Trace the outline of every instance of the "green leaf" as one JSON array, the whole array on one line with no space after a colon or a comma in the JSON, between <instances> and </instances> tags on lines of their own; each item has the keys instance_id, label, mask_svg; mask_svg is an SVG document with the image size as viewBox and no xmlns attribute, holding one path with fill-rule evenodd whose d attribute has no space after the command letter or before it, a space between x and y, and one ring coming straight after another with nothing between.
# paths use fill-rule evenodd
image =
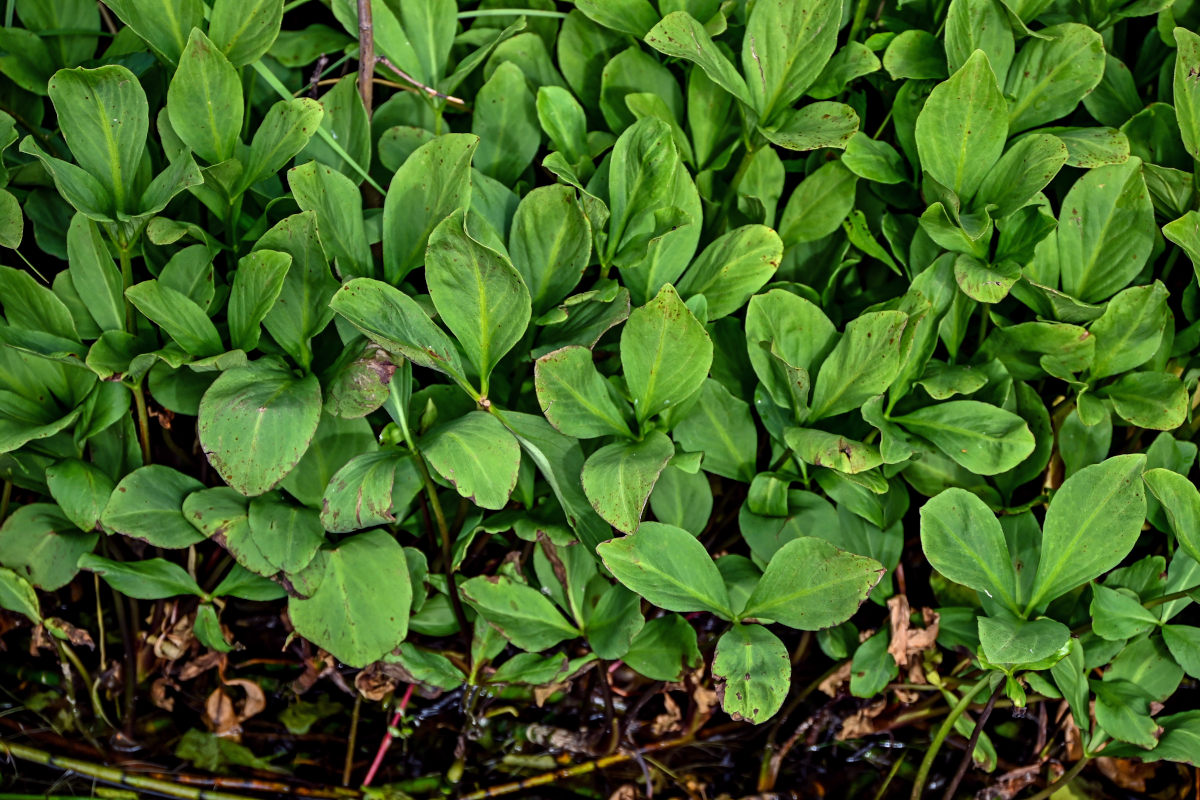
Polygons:
<instances>
[{"instance_id":1,"label":"green leaf","mask_svg":"<svg viewBox=\"0 0 1200 800\"><path fill-rule=\"evenodd\" d=\"M1048 185L1068 159L1068 150L1062 140L1049 134L1031 134L1020 139L1001 156L984 178L975 197L974 207L980 208L993 203L996 207L991 213L997 219L1008 215L1034 200L1037 194Z\"/></svg>"},{"instance_id":2,"label":"green leaf","mask_svg":"<svg viewBox=\"0 0 1200 800\"><path fill-rule=\"evenodd\" d=\"M581 477L584 491L592 506L603 519L624 533L637 530L647 501L658 477L674 453L674 447L669 438L660 431L652 431L641 441L624 441L604 446L591 455L584 464Z\"/></svg>"},{"instance_id":3,"label":"green leaf","mask_svg":"<svg viewBox=\"0 0 1200 800\"><path fill-rule=\"evenodd\" d=\"M1142 174L1141 161L1132 156L1125 164L1092 168L1078 180L1064 198L1058 235L1058 259L1063 291L1084 302L1097 302L1106 299L1125 286L1138 275L1150 256L1155 236L1154 212Z\"/></svg>"},{"instance_id":4,"label":"green leaf","mask_svg":"<svg viewBox=\"0 0 1200 800\"><path fill-rule=\"evenodd\" d=\"M321 522L326 530L339 533L369 528L403 519L416 495L422 488L421 477L412 455L386 448L374 453L365 453L355 456L334 475L326 488L322 499Z\"/></svg>"},{"instance_id":5,"label":"green leaf","mask_svg":"<svg viewBox=\"0 0 1200 800\"><path fill-rule=\"evenodd\" d=\"M204 5L200 0L115 0L111 4L105 3L121 20L169 61L173 63L178 61L192 30L203 25Z\"/></svg>"},{"instance_id":6,"label":"green leaf","mask_svg":"<svg viewBox=\"0 0 1200 800\"><path fill-rule=\"evenodd\" d=\"M102 577L113 589L127 596L143 600L155 600L182 595L204 596L195 579L177 564L161 558L154 558L137 561L116 561L88 553L81 556L77 565Z\"/></svg>"},{"instance_id":7,"label":"green leaf","mask_svg":"<svg viewBox=\"0 0 1200 800\"><path fill-rule=\"evenodd\" d=\"M269 50L279 34L284 7L284 0L214 0L209 25L209 37L235 67L241 67L258 60Z\"/></svg>"},{"instance_id":8,"label":"green leaf","mask_svg":"<svg viewBox=\"0 0 1200 800\"><path fill-rule=\"evenodd\" d=\"M597 548L597 553L618 581L656 606L678 612L706 611L727 619L733 618L728 593L720 573L704 546L688 532L676 527L653 522L644 522L635 533L607 541Z\"/></svg>"},{"instance_id":9,"label":"green leaf","mask_svg":"<svg viewBox=\"0 0 1200 800\"><path fill-rule=\"evenodd\" d=\"M1161 505L1179 544L1193 559L1200 560L1200 492L1190 480L1180 473L1165 468L1158 468L1145 471L1143 479L1156 499Z\"/></svg>"},{"instance_id":10,"label":"green leaf","mask_svg":"<svg viewBox=\"0 0 1200 800\"><path fill-rule=\"evenodd\" d=\"M1039 36L1027 39L1009 69L1004 93L1013 99L1009 108L1009 131L1015 133L1061 118L1071 113L1083 98L1097 86L1103 77L1105 66L1105 49L1101 35L1083 24L1064 23L1042 29Z\"/></svg>"},{"instance_id":11,"label":"green leaf","mask_svg":"<svg viewBox=\"0 0 1200 800\"><path fill-rule=\"evenodd\" d=\"M173 129L180 139L200 157L211 164L222 162L232 157L241 132L244 106L241 81L234 67L209 38L197 28L192 30L167 93L167 111Z\"/></svg>"},{"instance_id":12,"label":"green leaf","mask_svg":"<svg viewBox=\"0 0 1200 800\"><path fill-rule=\"evenodd\" d=\"M101 516L115 487L115 481L95 465L76 459L66 459L55 464L46 470L47 487L65 516L81 531L91 532L98 529Z\"/></svg>"},{"instance_id":13,"label":"green leaf","mask_svg":"<svg viewBox=\"0 0 1200 800\"><path fill-rule=\"evenodd\" d=\"M1044 521L1042 552L1028 609L1042 609L1049 601L1102 574L1118 564L1133 547L1145 519L1146 504L1141 475L1145 467L1145 455L1122 455L1083 469L1068 478L1054 496Z\"/></svg>"},{"instance_id":14,"label":"green leaf","mask_svg":"<svg viewBox=\"0 0 1200 800\"><path fill-rule=\"evenodd\" d=\"M236 563L211 593L213 597L234 597L255 602L266 602L280 599L286 596L285 590L276 582L269 580L246 569Z\"/></svg>"},{"instance_id":15,"label":"green leaf","mask_svg":"<svg viewBox=\"0 0 1200 800\"><path fill-rule=\"evenodd\" d=\"M465 680L465 674L447 658L439 653L419 649L410 643L405 641L396 652L385 656L385 662L394 662L400 665L419 683L448 691L458 688ZM334 704L337 709L341 710L342 706Z\"/></svg>"},{"instance_id":16,"label":"green leaf","mask_svg":"<svg viewBox=\"0 0 1200 800\"><path fill-rule=\"evenodd\" d=\"M954 260L954 274L960 289L971 299L990 304L997 303L1007 297L1011 288L1021 276L1020 266L1011 260L1005 260L995 264L988 264L971 255L960 253Z\"/></svg>"},{"instance_id":17,"label":"green leaf","mask_svg":"<svg viewBox=\"0 0 1200 800\"><path fill-rule=\"evenodd\" d=\"M496 415L517 439L522 449L549 484L552 491L561 506L569 524L586 547L592 549L611 535L611 527L594 511L583 490L580 478L584 457L578 441L559 433L541 416L511 412Z\"/></svg>"},{"instance_id":18,"label":"green leaf","mask_svg":"<svg viewBox=\"0 0 1200 800\"><path fill-rule=\"evenodd\" d=\"M330 301L330 307L354 326L385 349L412 360L414 364L437 370L449 375L461 385L467 387L464 367L457 346L441 329L437 327L417 302L394 287L373 279L359 278L346 282Z\"/></svg>"},{"instance_id":19,"label":"green leaf","mask_svg":"<svg viewBox=\"0 0 1200 800\"><path fill-rule=\"evenodd\" d=\"M306 369L312 362L310 339L323 330L333 316L330 301L337 287L318 237L315 214L304 212L283 219L259 239L254 249L279 251L291 256L292 261L276 304L262 321L272 338L298 363Z\"/></svg>"},{"instance_id":20,"label":"green leaf","mask_svg":"<svg viewBox=\"0 0 1200 800\"><path fill-rule=\"evenodd\" d=\"M273 175L306 146L309 140L320 127L324 112L320 104L311 98L298 98L289 100L281 100L272 105L260 123L251 141L249 151L245 157L241 179L234 194L238 194L269 175Z\"/></svg>"},{"instance_id":21,"label":"green leaf","mask_svg":"<svg viewBox=\"0 0 1200 800\"><path fill-rule=\"evenodd\" d=\"M184 499L182 510L187 520L206 537L211 537L232 554L239 565L260 576L272 576L278 571L278 567L264 555L257 543L249 522L249 504L246 498L227 486L195 491Z\"/></svg>"},{"instance_id":22,"label":"green leaf","mask_svg":"<svg viewBox=\"0 0 1200 800\"><path fill-rule=\"evenodd\" d=\"M986 403L970 400L953 400L922 408L908 414L894 417L894 421L933 443L948 456L967 469L980 475L995 475L1016 467L1035 450L1035 439L1026 422L1016 414Z\"/></svg>"},{"instance_id":23,"label":"green leaf","mask_svg":"<svg viewBox=\"0 0 1200 800\"><path fill-rule=\"evenodd\" d=\"M197 427L200 443L211 464L230 486L249 497L261 494L276 486L301 459L316 432L321 411L321 391L316 377L310 374L299 378L278 362L267 359L223 372L205 393L201 402Z\"/></svg>"},{"instance_id":24,"label":"green leaf","mask_svg":"<svg viewBox=\"0 0 1200 800\"><path fill-rule=\"evenodd\" d=\"M1164 625L1162 629L1163 639L1175 660L1188 676L1195 678L1200 674L1200 628L1182 625Z\"/></svg>"},{"instance_id":25,"label":"green leaf","mask_svg":"<svg viewBox=\"0 0 1200 800\"><path fill-rule=\"evenodd\" d=\"M138 192L138 172L145 150L149 111L146 96L135 76L123 66L111 65L92 69L59 70L49 83L49 94L58 116L62 134L81 168L95 178L111 200L117 212L134 213Z\"/></svg>"},{"instance_id":26,"label":"green leaf","mask_svg":"<svg viewBox=\"0 0 1200 800\"><path fill-rule=\"evenodd\" d=\"M846 552L819 538L801 537L784 544L772 557L741 614L742 618L768 619L801 630L821 630L844 622L853 615L885 572L883 566L873 559Z\"/></svg>"},{"instance_id":27,"label":"green leaf","mask_svg":"<svg viewBox=\"0 0 1200 800\"><path fill-rule=\"evenodd\" d=\"M183 500L190 494L205 487L200 482L173 469L160 465L139 467L127 475L117 484L102 514L101 523L107 529L146 541L154 546L171 549L183 548L204 540L205 536L189 524L182 511Z\"/></svg>"},{"instance_id":28,"label":"green leaf","mask_svg":"<svg viewBox=\"0 0 1200 800\"><path fill-rule=\"evenodd\" d=\"M668 614L649 620L635 637L628 651L623 658L626 664L640 674L652 680L675 681L681 678L685 670L694 669L703 662L697 646L697 636L694 630L683 617L677 614Z\"/></svg>"},{"instance_id":29,"label":"green leaf","mask_svg":"<svg viewBox=\"0 0 1200 800\"><path fill-rule=\"evenodd\" d=\"M883 461L877 447L820 430L800 428L787 428L783 433L789 448L804 462L815 466L832 468L845 473L854 474L878 467Z\"/></svg>"},{"instance_id":30,"label":"green leaf","mask_svg":"<svg viewBox=\"0 0 1200 800\"><path fill-rule=\"evenodd\" d=\"M39 602L32 586L23 578L11 569L0 567L0 608L22 614L35 624L39 624L42 619Z\"/></svg>"},{"instance_id":31,"label":"green leaf","mask_svg":"<svg viewBox=\"0 0 1200 800\"><path fill-rule=\"evenodd\" d=\"M303 211L312 211L315 215L318 230L325 253L335 260L339 274L344 278L373 277L375 270L363 220L361 192L352 180L331 167L313 161L287 171L288 182L297 203Z\"/></svg>"},{"instance_id":32,"label":"green leaf","mask_svg":"<svg viewBox=\"0 0 1200 800\"><path fill-rule=\"evenodd\" d=\"M626 129L614 145L610 159L609 174L609 206L610 214L605 259L611 261L629 247L640 252L645 246L644 227L656 227L655 213L664 213L670 208L679 158L672 140L672 131L668 124L653 117L643 117Z\"/></svg>"},{"instance_id":33,"label":"green leaf","mask_svg":"<svg viewBox=\"0 0 1200 800\"><path fill-rule=\"evenodd\" d=\"M736 721L747 721L758 725L771 718L781 707L790 687L791 663L787 649L779 638L762 626L738 624L726 631L718 641L712 667L718 697L724 710Z\"/></svg>"},{"instance_id":34,"label":"green leaf","mask_svg":"<svg viewBox=\"0 0 1200 800\"><path fill-rule=\"evenodd\" d=\"M704 328L682 301L674 288L669 284L664 286L653 300L632 312L622 331L620 344L622 365L639 424L685 400L698 390L706 378L712 359L713 345Z\"/></svg>"},{"instance_id":35,"label":"green leaf","mask_svg":"<svg viewBox=\"0 0 1200 800\"><path fill-rule=\"evenodd\" d=\"M1093 595L1090 610L1093 623L1092 627L1097 636L1110 641L1124 641L1148 632L1158 626L1159 620L1153 613L1142 605L1137 595L1128 590L1115 589L1095 584L1092 588Z\"/></svg>"},{"instance_id":36,"label":"green leaf","mask_svg":"<svg viewBox=\"0 0 1200 800\"><path fill-rule=\"evenodd\" d=\"M956 194L963 203L969 201L980 187L989 171L1001 156L1008 130L1006 103L986 55L977 49L949 79L935 87L916 120L915 137L921 165L932 178Z\"/></svg>"},{"instance_id":37,"label":"green leaf","mask_svg":"<svg viewBox=\"0 0 1200 800\"><path fill-rule=\"evenodd\" d=\"M435 428L423 437L421 443L422 452L436 472L452 484L460 494L482 508L495 509L503 508L517 483L520 461L520 446L495 417L483 411L474 411Z\"/></svg>"},{"instance_id":38,"label":"green leaf","mask_svg":"<svg viewBox=\"0 0 1200 800\"><path fill-rule=\"evenodd\" d=\"M1094 379L1120 374L1143 364L1150 359L1159 348L1168 319L1169 312L1167 306L1168 292L1161 282L1155 281L1152 285L1131 287L1118 292L1106 305L1104 312L1090 327L1090 332L1096 339L1096 351L1089 374Z\"/></svg>"},{"instance_id":39,"label":"green leaf","mask_svg":"<svg viewBox=\"0 0 1200 800\"><path fill-rule=\"evenodd\" d=\"M124 330L125 320L122 279L96 224L81 213L77 213L72 218L67 234L68 271L72 284L81 297L87 297L86 305L90 315L102 331Z\"/></svg>"},{"instance_id":40,"label":"green leaf","mask_svg":"<svg viewBox=\"0 0 1200 800\"><path fill-rule=\"evenodd\" d=\"M181 347L187 352L198 357L206 357L220 354L224 349L217 329L206 313L185 295L156 280L149 280L130 287L126 290L126 297L146 317L159 326Z\"/></svg>"},{"instance_id":41,"label":"green leaf","mask_svg":"<svg viewBox=\"0 0 1200 800\"><path fill-rule=\"evenodd\" d=\"M731 394L720 382L710 378L703 385L697 401L675 425L672 434L685 451L705 453L702 464L704 471L746 483L754 477L757 441L757 430L748 403Z\"/></svg>"},{"instance_id":42,"label":"green leaf","mask_svg":"<svg viewBox=\"0 0 1200 800\"><path fill-rule=\"evenodd\" d=\"M383 240L384 274L389 283L398 283L413 268L423 263L428 240L435 227L456 210L467 207L470 202L470 170L472 157L479 143L478 137L466 134L447 134L419 147L395 173L387 191L382 220L385 233Z\"/></svg>"},{"instance_id":43,"label":"green leaf","mask_svg":"<svg viewBox=\"0 0 1200 800\"><path fill-rule=\"evenodd\" d=\"M325 532L320 522L318 513L313 509L284 502L274 495L265 495L251 499L248 509L248 523L253 542L274 571L282 571L289 574L298 573L310 564L325 540Z\"/></svg>"},{"instance_id":44,"label":"green leaf","mask_svg":"<svg viewBox=\"0 0 1200 800\"><path fill-rule=\"evenodd\" d=\"M812 404L809 420L813 421L845 412L859 406L868 399L887 390L903 365L901 360L902 334L908 322L908 315L899 311L867 312L847 324L845 332L823 363L814 386Z\"/></svg>"},{"instance_id":45,"label":"green leaf","mask_svg":"<svg viewBox=\"0 0 1200 800\"><path fill-rule=\"evenodd\" d=\"M888 45L883 57L883 67L895 81L902 78L921 79L943 79L947 77L946 60L942 43L929 31L917 29L910 29L898 33Z\"/></svg>"},{"instance_id":46,"label":"green leaf","mask_svg":"<svg viewBox=\"0 0 1200 800\"><path fill-rule=\"evenodd\" d=\"M816 81L835 50L839 24L842 18L842 0L765 0L755 4L749 15L741 53L742 73L749 78L746 82L751 104L763 124L770 124L778 114L789 107Z\"/></svg>"},{"instance_id":47,"label":"green leaf","mask_svg":"<svg viewBox=\"0 0 1200 800\"><path fill-rule=\"evenodd\" d=\"M629 650L634 639L646 624L641 612L641 597L619 584L612 584L601 594L586 622L585 635L592 650L598 657L608 660L622 658Z\"/></svg>"},{"instance_id":48,"label":"green leaf","mask_svg":"<svg viewBox=\"0 0 1200 800\"><path fill-rule=\"evenodd\" d=\"M698 536L706 529L713 506L713 494L707 477L703 471L689 472L669 463L657 480L649 501L656 520L682 528Z\"/></svg>"},{"instance_id":49,"label":"green leaf","mask_svg":"<svg viewBox=\"0 0 1200 800\"><path fill-rule=\"evenodd\" d=\"M923 552L933 567L948 579L990 596L1015 613L1019 611L1017 604L1017 578L1002 527L992 512L976 494L960 488L949 488L928 501L920 510L920 533Z\"/></svg>"},{"instance_id":50,"label":"green leaf","mask_svg":"<svg viewBox=\"0 0 1200 800\"><path fill-rule=\"evenodd\" d=\"M693 296L703 295L706 301L708 323L737 311L772 277L782 260L784 247L779 234L764 225L747 225L725 233L708 245L685 272L677 287L681 296L690 300Z\"/></svg>"},{"instance_id":51,"label":"green leaf","mask_svg":"<svg viewBox=\"0 0 1200 800\"><path fill-rule=\"evenodd\" d=\"M1047 618L1024 620L1008 616L982 617L978 618L979 637L984 656L991 663L1008 667L1047 668L1066 656L1070 638L1070 630L1060 622Z\"/></svg>"},{"instance_id":52,"label":"green leaf","mask_svg":"<svg viewBox=\"0 0 1200 800\"><path fill-rule=\"evenodd\" d=\"M579 11L598 24L640 38L644 37L655 24L658 17L648 0L578 0L575 4Z\"/></svg>"},{"instance_id":53,"label":"green leaf","mask_svg":"<svg viewBox=\"0 0 1200 800\"><path fill-rule=\"evenodd\" d=\"M783 211L779 226L779 232L784 244L790 247L796 244L819 240L840 229L843 221L853 208L858 177L851 169L849 164L842 161L832 161L821 166L802 181L791 194Z\"/></svg>"},{"instance_id":54,"label":"green leaf","mask_svg":"<svg viewBox=\"0 0 1200 800\"><path fill-rule=\"evenodd\" d=\"M591 226L571 187L557 184L533 189L522 198L513 216L508 246L513 265L521 275L531 295L533 315L539 316L564 299L578 284L587 266L591 249Z\"/></svg>"},{"instance_id":55,"label":"green leaf","mask_svg":"<svg viewBox=\"0 0 1200 800\"><path fill-rule=\"evenodd\" d=\"M465 228L465 214L459 212L448 217L430 234L425 271L431 298L442 319L454 335L480 376L482 384L481 393L486 397L491 373L496 364L522 337L530 319L531 307L529 292L520 275L505 256L472 237Z\"/></svg>"},{"instance_id":56,"label":"green leaf","mask_svg":"<svg viewBox=\"0 0 1200 800\"><path fill-rule=\"evenodd\" d=\"M1174 374L1163 372L1135 372L1124 375L1114 383L1104 388L1102 393L1113 402L1113 410L1122 418L1136 426L1153 430L1171 430L1183 424L1188 413L1188 393L1182 381Z\"/></svg>"},{"instance_id":57,"label":"green leaf","mask_svg":"<svg viewBox=\"0 0 1200 800\"><path fill-rule=\"evenodd\" d=\"M11 513L0 528L0 562L12 569L35 586L47 591L57 590L68 584L77 574L76 563L81 555L92 551L99 537L95 531L80 532L55 504L33 503L22 506Z\"/></svg>"},{"instance_id":58,"label":"green leaf","mask_svg":"<svg viewBox=\"0 0 1200 800\"><path fill-rule=\"evenodd\" d=\"M501 63L478 92L470 130L479 138L479 145L475 153L474 166L484 174L506 185L513 185L532 161L541 144L541 132L537 122L536 101L520 68L512 62L506 61Z\"/></svg>"},{"instance_id":59,"label":"green leaf","mask_svg":"<svg viewBox=\"0 0 1200 800\"><path fill-rule=\"evenodd\" d=\"M240 259L233 279L228 306L228 320L232 347L249 352L257 346L261 335L260 323L272 309L282 290L285 278L291 265L291 256L285 253L268 250L257 250Z\"/></svg>"},{"instance_id":60,"label":"green leaf","mask_svg":"<svg viewBox=\"0 0 1200 800\"><path fill-rule=\"evenodd\" d=\"M702 24L686 11L675 11L665 15L645 36L645 42L665 55L690 61L698 65L712 81L748 106L753 104L746 83L733 65L717 47Z\"/></svg>"},{"instance_id":61,"label":"green leaf","mask_svg":"<svg viewBox=\"0 0 1200 800\"><path fill-rule=\"evenodd\" d=\"M838 102L823 101L810 104L777 117L778 123L768 128L759 127L760 132L771 142L789 150L807 151L825 147L842 149L858 131L859 125L858 114L851 106Z\"/></svg>"},{"instance_id":62,"label":"green leaf","mask_svg":"<svg viewBox=\"0 0 1200 800\"><path fill-rule=\"evenodd\" d=\"M412 591L404 551L389 534L379 529L342 539L335 548L323 552L324 571L316 592L307 599L292 597L288 605L288 614L298 633L329 652L350 667L363 667L377 660L400 644L407 634Z\"/></svg>"},{"instance_id":63,"label":"green leaf","mask_svg":"<svg viewBox=\"0 0 1200 800\"><path fill-rule=\"evenodd\" d=\"M946 13L945 30L945 46L948 66L951 72L956 71L966 62L975 50L983 50L997 75L1001 77L1007 74L1015 49L1012 29L1004 6L996 0L952 0Z\"/></svg>"},{"instance_id":64,"label":"green leaf","mask_svg":"<svg viewBox=\"0 0 1200 800\"><path fill-rule=\"evenodd\" d=\"M462 595L478 613L521 650L540 652L564 640L580 636L580 631L565 619L549 599L539 591L502 575L495 577L478 577L467 580L461 586Z\"/></svg>"},{"instance_id":65,"label":"green leaf","mask_svg":"<svg viewBox=\"0 0 1200 800\"><path fill-rule=\"evenodd\" d=\"M630 410L613 385L604 379L593 364L592 350L582 347L574 346L560 349L539 358L535 364L535 384L539 403L548 420L563 434L580 438L591 438L612 434L632 438L628 420Z\"/></svg>"}]
</instances>

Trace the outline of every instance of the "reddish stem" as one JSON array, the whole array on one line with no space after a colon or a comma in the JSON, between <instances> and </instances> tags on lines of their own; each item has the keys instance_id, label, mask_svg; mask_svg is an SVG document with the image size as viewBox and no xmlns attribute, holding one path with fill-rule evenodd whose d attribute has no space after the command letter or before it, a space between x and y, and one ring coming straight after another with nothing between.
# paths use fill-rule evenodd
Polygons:
<instances>
[{"instance_id":1,"label":"reddish stem","mask_svg":"<svg viewBox=\"0 0 1200 800\"><path fill-rule=\"evenodd\" d=\"M364 788L371 784L382 763L386 753L390 747L394 738L391 731L400 723L414 690L414 685L409 684L399 704L398 709L394 715L365 778L362 784Z\"/></svg>"}]
</instances>

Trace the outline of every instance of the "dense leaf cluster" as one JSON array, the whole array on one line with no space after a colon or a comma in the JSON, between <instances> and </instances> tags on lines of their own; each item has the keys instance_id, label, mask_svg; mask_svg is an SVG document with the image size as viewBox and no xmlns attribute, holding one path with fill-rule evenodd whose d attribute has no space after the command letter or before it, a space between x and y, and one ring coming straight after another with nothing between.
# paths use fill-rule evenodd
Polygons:
<instances>
[{"instance_id":1,"label":"dense leaf cluster","mask_svg":"<svg viewBox=\"0 0 1200 800\"><path fill-rule=\"evenodd\" d=\"M1065 700L1083 753L1197 762L1200 713L1158 713L1186 679L1200 679L1200 627L1184 624L1200 575L1200 493L1192 483L1200 328L1200 202L1194 178L1200 130L1200 10L1189 0L884 0L595 0L462 4L449 0L373 0L367 27L355 1L230 0L15 0L0 38L0 256L0 404L0 472L6 481L0 547L0 605L65 638L72 627L43 613L44 599L91 571L129 598L182 598L203 646L230 652L229 603L275 602L298 634L353 669L382 665L425 689L561 683L620 661L646 681L710 680L729 716L758 723L775 717L793 689L790 630L810 631L827 658L851 663L847 692L860 699L886 694L908 659L906 680L937 685L954 711L946 724L971 735L967 704L982 690ZM937 646L906 655L907 593L938 621ZM983 732L975 758L995 767L995 747ZM353 73L368 40L378 61Z\"/></svg>"}]
</instances>

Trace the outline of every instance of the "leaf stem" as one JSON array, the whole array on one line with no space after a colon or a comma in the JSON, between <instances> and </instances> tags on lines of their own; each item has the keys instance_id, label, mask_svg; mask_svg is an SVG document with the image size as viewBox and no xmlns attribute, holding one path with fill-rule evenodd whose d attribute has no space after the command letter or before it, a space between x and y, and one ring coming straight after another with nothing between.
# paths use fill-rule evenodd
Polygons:
<instances>
[{"instance_id":1,"label":"leaf stem","mask_svg":"<svg viewBox=\"0 0 1200 800\"><path fill-rule=\"evenodd\" d=\"M1051 797L1060 789L1064 787L1072 780L1080 774L1090 761L1090 756L1085 756L1078 761L1059 779L1025 800L1046 800Z\"/></svg>"},{"instance_id":2,"label":"leaf stem","mask_svg":"<svg viewBox=\"0 0 1200 800\"><path fill-rule=\"evenodd\" d=\"M131 287L133 280L130 249L128 245L117 242L122 280L122 294L125 306L125 322L126 332L136 335L136 320L133 305L124 293Z\"/></svg>"},{"instance_id":3,"label":"leaf stem","mask_svg":"<svg viewBox=\"0 0 1200 800\"><path fill-rule=\"evenodd\" d=\"M347 743L342 776L342 787L348 787L352 776L357 735L359 725L362 701L362 693L356 693L355 701L352 712L349 735Z\"/></svg>"},{"instance_id":4,"label":"leaf stem","mask_svg":"<svg viewBox=\"0 0 1200 800\"><path fill-rule=\"evenodd\" d=\"M852 23L848 36L847 41L851 42L855 41L857 36L863 25L870 0L857 0Z\"/></svg>"},{"instance_id":5,"label":"leaf stem","mask_svg":"<svg viewBox=\"0 0 1200 800\"><path fill-rule=\"evenodd\" d=\"M962 759L956 772L949 784L943 796L943 800L953 800L960 784L968 768L974 757L974 752L985 724L990 716L1005 686L1002 680L996 686L975 724Z\"/></svg>"},{"instance_id":6,"label":"leaf stem","mask_svg":"<svg viewBox=\"0 0 1200 800\"><path fill-rule=\"evenodd\" d=\"M942 745L952 729L955 723L969 707L977 695L988 685L989 681L985 678L981 678L972 688L967 691L952 709L936 733L919 767L917 776L912 789L911 800L922 800L924 788L935 759Z\"/></svg>"},{"instance_id":7,"label":"leaf stem","mask_svg":"<svg viewBox=\"0 0 1200 800\"><path fill-rule=\"evenodd\" d=\"M135 403L137 417L138 431L144 465L152 465L152 456L150 444L150 438L148 414L147 406L141 380L140 378L137 383L132 387Z\"/></svg>"},{"instance_id":8,"label":"leaf stem","mask_svg":"<svg viewBox=\"0 0 1200 800\"><path fill-rule=\"evenodd\" d=\"M423 455L415 450L414 455L436 524L439 535L447 582L447 589L455 619L464 633L469 632L470 627L465 614L457 585L454 579L453 546L451 535L437 492L437 487L431 476Z\"/></svg>"},{"instance_id":9,"label":"leaf stem","mask_svg":"<svg viewBox=\"0 0 1200 800\"><path fill-rule=\"evenodd\" d=\"M10 504L13 485L12 479L8 479L3 482L3 488L0 492L0 524L7 518Z\"/></svg>"}]
</instances>

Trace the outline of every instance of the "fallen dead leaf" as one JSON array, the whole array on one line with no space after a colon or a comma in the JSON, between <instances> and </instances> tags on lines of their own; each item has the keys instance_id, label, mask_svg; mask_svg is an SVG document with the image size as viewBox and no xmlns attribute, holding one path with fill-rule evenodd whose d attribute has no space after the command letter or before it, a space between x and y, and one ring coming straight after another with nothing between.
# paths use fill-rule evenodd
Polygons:
<instances>
[{"instance_id":1,"label":"fallen dead leaf","mask_svg":"<svg viewBox=\"0 0 1200 800\"><path fill-rule=\"evenodd\" d=\"M1111 781L1121 788L1137 792L1146 792L1146 782L1154 777L1157 771L1157 765L1131 759L1098 757L1095 762L1100 771Z\"/></svg>"},{"instance_id":2,"label":"fallen dead leaf","mask_svg":"<svg viewBox=\"0 0 1200 800\"><path fill-rule=\"evenodd\" d=\"M1042 765L1038 763L1009 771L993 779L990 785L976 794L976 800L1012 800L1025 788L1037 782Z\"/></svg>"},{"instance_id":3,"label":"fallen dead leaf","mask_svg":"<svg viewBox=\"0 0 1200 800\"><path fill-rule=\"evenodd\" d=\"M851 677L852 671L852 662L848 659L834 672L819 683L818 689L829 697L837 697L842 687L848 683Z\"/></svg>"},{"instance_id":4,"label":"fallen dead leaf","mask_svg":"<svg viewBox=\"0 0 1200 800\"><path fill-rule=\"evenodd\" d=\"M839 741L862 738L876 732L874 721L885 709L888 701L884 698L859 709L856 713L846 718L836 736Z\"/></svg>"},{"instance_id":5,"label":"fallen dead leaf","mask_svg":"<svg viewBox=\"0 0 1200 800\"><path fill-rule=\"evenodd\" d=\"M659 737L680 731L682 727L682 712L678 704L665 691L662 695L665 709L664 713L656 716L651 726L651 730L654 735Z\"/></svg>"}]
</instances>

